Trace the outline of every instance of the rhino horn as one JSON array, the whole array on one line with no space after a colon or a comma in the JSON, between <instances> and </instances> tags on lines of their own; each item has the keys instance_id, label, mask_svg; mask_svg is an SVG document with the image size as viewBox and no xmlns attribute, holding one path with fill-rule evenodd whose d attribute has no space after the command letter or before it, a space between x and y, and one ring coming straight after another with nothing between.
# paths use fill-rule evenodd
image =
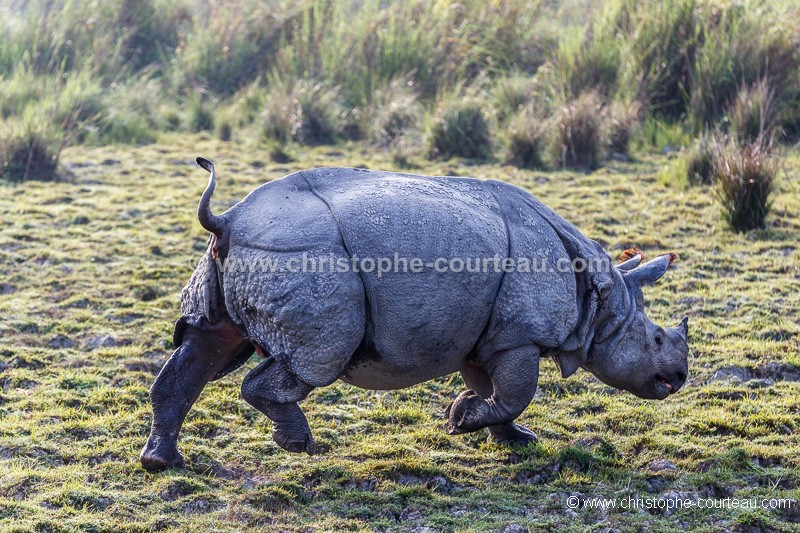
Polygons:
<instances>
[{"instance_id":1,"label":"rhino horn","mask_svg":"<svg viewBox=\"0 0 800 533\"><path fill-rule=\"evenodd\" d=\"M679 257L674 253L670 253L659 256L652 260L644 264L625 272L625 277L632 283L638 286L648 285L653 283L660 279L666 271L674 262Z\"/></svg>"},{"instance_id":2,"label":"rhino horn","mask_svg":"<svg viewBox=\"0 0 800 533\"><path fill-rule=\"evenodd\" d=\"M641 253L637 253L628 259L623 262L616 265L618 269L624 271L628 271L638 267L643 259L643 255Z\"/></svg>"},{"instance_id":3,"label":"rhino horn","mask_svg":"<svg viewBox=\"0 0 800 533\"><path fill-rule=\"evenodd\" d=\"M200 223L203 228L219 237L224 232L225 228L224 220L220 217L213 214L210 208L210 200L216 186L216 176L213 162L205 158L197 157L196 161L199 166L210 173L209 181L207 186L201 197L198 207L198 218Z\"/></svg>"}]
</instances>

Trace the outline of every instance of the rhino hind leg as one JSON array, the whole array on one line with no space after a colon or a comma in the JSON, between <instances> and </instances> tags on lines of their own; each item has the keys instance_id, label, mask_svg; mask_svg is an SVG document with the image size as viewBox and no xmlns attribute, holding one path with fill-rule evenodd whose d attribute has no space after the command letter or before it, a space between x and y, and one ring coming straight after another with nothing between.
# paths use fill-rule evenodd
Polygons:
<instances>
[{"instance_id":1,"label":"rhino hind leg","mask_svg":"<svg viewBox=\"0 0 800 533\"><path fill-rule=\"evenodd\" d=\"M272 435L275 442L289 452L315 454L316 446L305 415L297 403L306 398L314 387L302 381L282 362L268 355L261 363L246 376L241 389L243 398L254 407L266 415L273 423Z\"/></svg>"},{"instance_id":2,"label":"rhino hind leg","mask_svg":"<svg viewBox=\"0 0 800 533\"><path fill-rule=\"evenodd\" d=\"M538 377L538 349L530 346L493 353L482 366L491 384L491 393L486 397L471 389L462 393L447 409L447 432L452 435L476 431L483 428L501 426L495 430L499 437L507 437L519 434L508 427L526 408L535 394ZM476 378L475 381L485 395L489 390L489 386Z\"/></svg>"},{"instance_id":3,"label":"rhino hind leg","mask_svg":"<svg viewBox=\"0 0 800 533\"><path fill-rule=\"evenodd\" d=\"M537 435L529 429L513 422L506 423L487 427L490 435L489 439L501 444L518 445L525 445L538 440ZM490 398L494 390L491 380L487 372L483 368L472 363L468 363L460 372L467 386L481 397L485 399Z\"/></svg>"},{"instance_id":4,"label":"rhino hind leg","mask_svg":"<svg viewBox=\"0 0 800 533\"><path fill-rule=\"evenodd\" d=\"M176 342L180 343L160 372L149 393L153 409L153 418L149 438L140 455L140 460L144 468L155 471L184 465L184 459L177 447L177 439L186 415L206 384L216 375L230 364L238 355L247 351L251 345L238 331L228 317L212 324L206 317L182 317L176 325Z\"/></svg>"}]
</instances>

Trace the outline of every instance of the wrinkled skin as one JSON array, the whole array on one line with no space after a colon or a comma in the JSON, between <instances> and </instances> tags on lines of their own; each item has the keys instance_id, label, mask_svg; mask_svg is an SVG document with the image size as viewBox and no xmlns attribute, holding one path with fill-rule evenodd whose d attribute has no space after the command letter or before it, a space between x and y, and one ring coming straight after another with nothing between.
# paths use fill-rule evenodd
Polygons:
<instances>
[{"instance_id":1,"label":"wrinkled skin","mask_svg":"<svg viewBox=\"0 0 800 533\"><path fill-rule=\"evenodd\" d=\"M298 404L314 389L340 380L367 389L398 389L459 371L470 389L460 394L446 411L448 433L459 434L486 428L495 441L524 444L537 439L533 432L514 423L535 395L541 356L552 356L565 377L584 367L606 383L645 398L664 398L682 387L687 375L688 329L686 318L677 328L661 329L645 316L641 287L659 279L675 258L671 253L641 265L640 254L615 267L600 247L528 193L507 183L466 178L428 177L340 168L312 169L261 186L224 214L215 216L208 207L216 182L213 164L199 157L197 162L212 174L198 210L200 223L211 233L209 248L181 295L181 313L174 336L176 349L152 386L153 421L150 436L141 454L142 465L152 470L184 465L176 440L186 414L208 381L218 379L242 365L255 352L264 360L243 379L242 398L273 420L273 439L287 451L314 453L317 449L307 419ZM427 266L420 271L306 269L301 272L284 268L304 257L327 257L348 265L353 258L419 258L428 264L439 258L535 258L552 268L506 271L495 268L440 272ZM593 261L596 268L582 271L553 266L578 259Z\"/></svg>"}]
</instances>

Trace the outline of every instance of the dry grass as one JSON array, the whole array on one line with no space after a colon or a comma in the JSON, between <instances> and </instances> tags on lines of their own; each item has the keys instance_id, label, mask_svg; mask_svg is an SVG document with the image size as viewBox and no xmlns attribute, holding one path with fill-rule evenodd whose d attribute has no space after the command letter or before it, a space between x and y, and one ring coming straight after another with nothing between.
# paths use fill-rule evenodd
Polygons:
<instances>
[{"instance_id":1,"label":"dry grass","mask_svg":"<svg viewBox=\"0 0 800 533\"><path fill-rule=\"evenodd\" d=\"M606 154L607 145L603 115L602 102L597 93L593 91L582 93L577 99L570 102L561 109L556 122L557 137L554 145L556 153L556 159L562 167L589 170L599 167Z\"/></svg>"},{"instance_id":2,"label":"dry grass","mask_svg":"<svg viewBox=\"0 0 800 533\"><path fill-rule=\"evenodd\" d=\"M730 139L720 142L716 145L713 164L715 181L717 185L717 197L722 207L725 218L732 228L740 232L763 228L770 210L776 177L779 169L779 161L771 154L771 140L761 137L754 142L742 143Z\"/></svg>"}]
</instances>

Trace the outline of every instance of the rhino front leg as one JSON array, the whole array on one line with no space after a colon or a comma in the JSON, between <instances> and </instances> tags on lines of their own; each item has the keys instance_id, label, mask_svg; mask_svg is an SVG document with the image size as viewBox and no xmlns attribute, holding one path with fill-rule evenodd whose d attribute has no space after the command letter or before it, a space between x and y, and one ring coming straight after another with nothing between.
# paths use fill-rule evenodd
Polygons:
<instances>
[{"instance_id":1,"label":"rhino front leg","mask_svg":"<svg viewBox=\"0 0 800 533\"><path fill-rule=\"evenodd\" d=\"M518 417L529 404L535 394L539 368L539 350L534 347L528 346L492 354L482 366L491 384L491 393L485 398L474 390L465 391L449 407L446 414L448 418L447 430L448 434L458 434L475 431L487 427L506 426ZM489 387L484 383L477 383L484 394L489 393ZM501 434L510 428L496 428L497 433Z\"/></svg>"},{"instance_id":2,"label":"rhino front leg","mask_svg":"<svg viewBox=\"0 0 800 533\"><path fill-rule=\"evenodd\" d=\"M160 372L150 391L150 398L153 408L153 418L149 438L140 455L142 466L150 471L184 466L184 459L177 447L177 439L186 415L206 384L215 376L239 356L248 356L252 351L252 344L241 335L231 321L226 318L212 325L205 317L182 317L176 325L176 342L180 344Z\"/></svg>"},{"instance_id":3,"label":"rhino front leg","mask_svg":"<svg viewBox=\"0 0 800 533\"><path fill-rule=\"evenodd\" d=\"M537 441L537 435L529 429L523 426L518 425L513 422L486 427L490 434L490 439L501 444L516 444L524 445ZM478 394L481 398L486 399L490 398L494 391L493 385L488 373L481 367L473 363L468 363L460 372L467 386Z\"/></svg>"},{"instance_id":4,"label":"rhino front leg","mask_svg":"<svg viewBox=\"0 0 800 533\"><path fill-rule=\"evenodd\" d=\"M284 363L269 356L247 375L242 385L242 395L245 400L268 417L273 423L272 435L275 442L289 452L305 452L312 456L317 448L311 433L306 417L297 402L304 400L314 387L305 383L295 376Z\"/></svg>"}]
</instances>

